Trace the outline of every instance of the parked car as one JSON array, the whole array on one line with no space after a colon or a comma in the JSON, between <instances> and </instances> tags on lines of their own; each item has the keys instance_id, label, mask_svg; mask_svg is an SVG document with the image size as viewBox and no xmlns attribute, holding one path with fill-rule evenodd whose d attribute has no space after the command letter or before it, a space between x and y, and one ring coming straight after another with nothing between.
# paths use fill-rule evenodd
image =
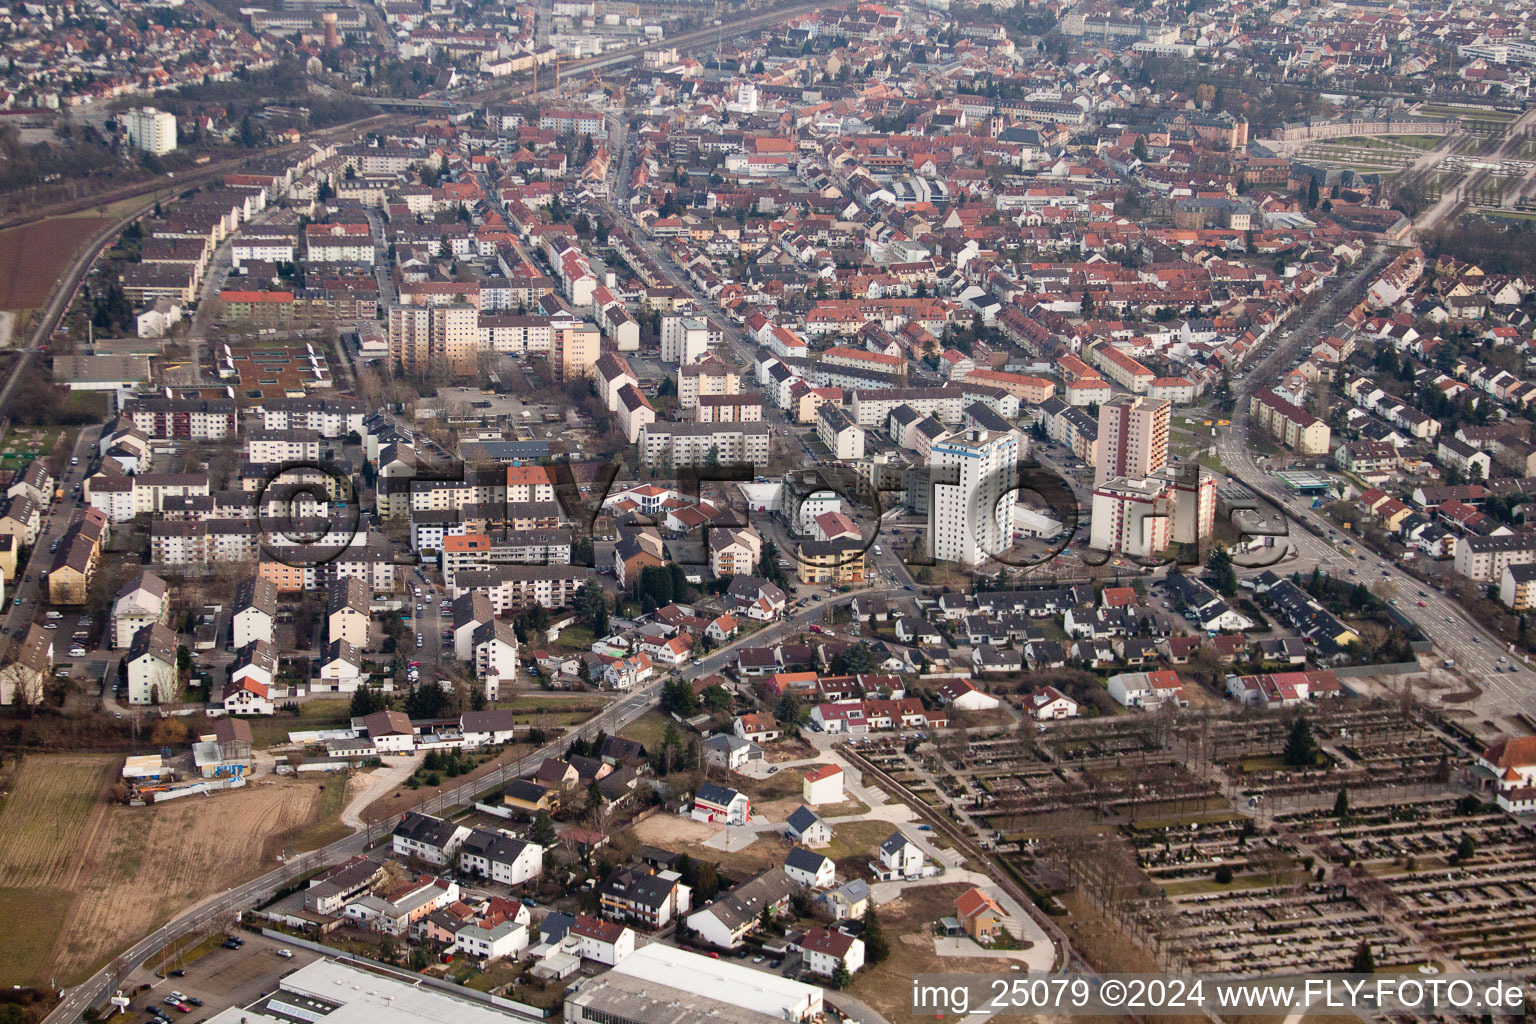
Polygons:
<instances>
[{"instance_id":1,"label":"parked car","mask_svg":"<svg viewBox=\"0 0 1536 1024\"><path fill-rule=\"evenodd\" d=\"M277 949L277 954L278 956L286 959L294 956L293 952L289 949L285 948Z\"/></svg>"}]
</instances>

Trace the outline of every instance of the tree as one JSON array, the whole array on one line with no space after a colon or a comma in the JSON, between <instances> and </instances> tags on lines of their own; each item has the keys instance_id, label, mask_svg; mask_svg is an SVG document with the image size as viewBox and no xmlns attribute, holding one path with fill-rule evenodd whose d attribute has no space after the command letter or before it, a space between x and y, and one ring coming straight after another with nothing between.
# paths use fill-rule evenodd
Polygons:
<instances>
[{"instance_id":1,"label":"tree","mask_svg":"<svg viewBox=\"0 0 1536 1024\"><path fill-rule=\"evenodd\" d=\"M1320 191L1316 177L1310 177L1309 181L1306 200L1306 205L1308 210L1314 209L1318 206L1320 198Z\"/></svg>"},{"instance_id":2,"label":"tree","mask_svg":"<svg viewBox=\"0 0 1536 1024\"><path fill-rule=\"evenodd\" d=\"M160 719L152 730L150 739L153 745L163 747L173 747L186 743L189 737L189 730L187 725L181 717Z\"/></svg>"},{"instance_id":3,"label":"tree","mask_svg":"<svg viewBox=\"0 0 1536 1024\"><path fill-rule=\"evenodd\" d=\"M1094 301L1090 293L1085 290L1082 295L1081 300L1081 316L1086 319L1093 317L1095 310Z\"/></svg>"},{"instance_id":4,"label":"tree","mask_svg":"<svg viewBox=\"0 0 1536 1024\"><path fill-rule=\"evenodd\" d=\"M840 990L846 987L852 980L852 976L848 971L844 963L839 961L831 977L831 985L836 989Z\"/></svg>"},{"instance_id":5,"label":"tree","mask_svg":"<svg viewBox=\"0 0 1536 1024\"><path fill-rule=\"evenodd\" d=\"M1351 960L1350 973L1373 974L1375 970L1374 957L1368 940L1362 939Z\"/></svg>"},{"instance_id":6,"label":"tree","mask_svg":"<svg viewBox=\"0 0 1536 1024\"><path fill-rule=\"evenodd\" d=\"M787 725L798 725L803 721L806 713L802 703L793 693L785 693L781 697L776 708L776 716L779 721Z\"/></svg>"},{"instance_id":7,"label":"tree","mask_svg":"<svg viewBox=\"0 0 1536 1024\"><path fill-rule=\"evenodd\" d=\"M382 692L370 686L360 685L354 692L351 699L349 710L349 716L359 718L384 709L386 705Z\"/></svg>"},{"instance_id":8,"label":"tree","mask_svg":"<svg viewBox=\"0 0 1536 1024\"><path fill-rule=\"evenodd\" d=\"M1212 577L1214 588L1224 596L1231 597L1238 593L1238 579L1231 558L1225 550L1220 548L1213 548L1208 556L1207 565Z\"/></svg>"},{"instance_id":9,"label":"tree","mask_svg":"<svg viewBox=\"0 0 1536 1024\"><path fill-rule=\"evenodd\" d=\"M580 587L573 600L573 608L591 628L595 636L601 637L607 632L608 616L607 598L600 584L595 580L589 579Z\"/></svg>"},{"instance_id":10,"label":"tree","mask_svg":"<svg viewBox=\"0 0 1536 1024\"><path fill-rule=\"evenodd\" d=\"M1233 878L1233 873L1231 867L1225 864L1221 864L1214 872L1214 881L1218 884L1224 885L1232 883Z\"/></svg>"},{"instance_id":11,"label":"tree","mask_svg":"<svg viewBox=\"0 0 1536 1024\"><path fill-rule=\"evenodd\" d=\"M836 662L835 673L841 675L853 675L871 672L874 667L873 660L869 648L863 644L855 643L839 653L834 660Z\"/></svg>"},{"instance_id":12,"label":"tree","mask_svg":"<svg viewBox=\"0 0 1536 1024\"><path fill-rule=\"evenodd\" d=\"M783 589L788 590L790 585L784 570L779 564L779 551L775 543L767 540L762 549L762 554L759 561L754 570L755 575L773 583Z\"/></svg>"},{"instance_id":13,"label":"tree","mask_svg":"<svg viewBox=\"0 0 1536 1024\"><path fill-rule=\"evenodd\" d=\"M714 865L706 862L699 865L697 873L697 883L694 889L694 894L701 904L706 903L713 899L719 892L719 882L717 873Z\"/></svg>"},{"instance_id":14,"label":"tree","mask_svg":"<svg viewBox=\"0 0 1536 1024\"><path fill-rule=\"evenodd\" d=\"M1347 787L1341 787L1336 796L1333 811L1335 817L1342 820L1348 818L1350 807Z\"/></svg>"},{"instance_id":15,"label":"tree","mask_svg":"<svg viewBox=\"0 0 1536 1024\"><path fill-rule=\"evenodd\" d=\"M636 596L644 602L648 600L658 609L674 601L673 576L668 566L647 566L642 569L636 585Z\"/></svg>"},{"instance_id":16,"label":"tree","mask_svg":"<svg viewBox=\"0 0 1536 1024\"><path fill-rule=\"evenodd\" d=\"M718 713L726 710L731 706L732 700L730 692L717 684L709 687L702 693L702 700L705 707L712 712Z\"/></svg>"},{"instance_id":17,"label":"tree","mask_svg":"<svg viewBox=\"0 0 1536 1024\"><path fill-rule=\"evenodd\" d=\"M660 701L661 710L668 714L674 714L680 717L687 717L697 713L700 707L699 700L690 682L679 678L669 679L664 685Z\"/></svg>"},{"instance_id":18,"label":"tree","mask_svg":"<svg viewBox=\"0 0 1536 1024\"><path fill-rule=\"evenodd\" d=\"M1299 715L1291 726L1283 753L1284 762L1290 767L1314 767L1317 761L1318 749L1308 718Z\"/></svg>"},{"instance_id":19,"label":"tree","mask_svg":"<svg viewBox=\"0 0 1536 1024\"><path fill-rule=\"evenodd\" d=\"M1476 853L1476 842L1470 834L1463 832L1455 852L1458 863L1463 863L1473 858Z\"/></svg>"},{"instance_id":20,"label":"tree","mask_svg":"<svg viewBox=\"0 0 1536 1024\"><path fill-rule=\"evenodd\" d=\"M553 846L557 840L557 835L554 824L547 812L540 811L534 819L531 832L533 840L536 844L547 849Z\"/></svg>"},{"instance_id":21,"label":"tree","mask_svg":"<svg viewBox=\"0 0 1536 1024\"><path fill-rule=\"evenodd\" d=\"M440 715L449 702L448 694L434 681L427 681L415 689L405 698L404 709L409 717L420 719L436 718Z\"/></svg>"},{"instance_id":22,"label":"tree","mask_svg":"<svg viewBox=\"0 0 1536 1024\"><path fill-rule=\"evenodd\" d=\"M876 965L888 959L890 950L875 908L871 905L865 913L862 937L865 944L866 964Z\"/></svg>"}]
</instances>

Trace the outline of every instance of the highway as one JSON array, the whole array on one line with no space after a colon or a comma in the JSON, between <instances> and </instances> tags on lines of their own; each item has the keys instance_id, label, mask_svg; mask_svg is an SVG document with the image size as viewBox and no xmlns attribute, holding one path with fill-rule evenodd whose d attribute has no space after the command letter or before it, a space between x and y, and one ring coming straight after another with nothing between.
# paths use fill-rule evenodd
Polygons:
<instances>
[{"instance_id":1,"label":"highway","mask_svg":"<svg viewBox=\"0 0 1536 1024\"><path fill-rule=\"evenodd\" d=\"M1354 537L1342 534L1337 546L1324 539L1338 527L1313 510L1258 463L1249 440L1250 428L1247 397L1254 389L1275 381L1304 344L1311 344L1357 302L1377 271L1386 263L1391 253L1377 248L1360 262L1320 305L1280 333L1270 353L1232 382L1237 401L1230 428L1217 440L1217 449L1228 474L1271 502L1275 512L1289 521L1288 542L1297 555L1276 571L1310 573L1315 566L1335 576L1357 579L1371 586L1386 582L1395 585L1398 611L1432 638L1444 656L1455 660L1457 673L1476 684L1484 694L1473 704L1484 717L1494 718L1522 710L1536 713L1535 674L1505 653L1504 644L1465 614L1464 610L1445 594L1425 586L1395 566L1382 562ZM1354 556L1344 553L1346 547L1358 550ZM1321 536L1300 525L1309 523ZM1238 554L1236 562L1248 560Z\"/></svg>"}]
</instances>

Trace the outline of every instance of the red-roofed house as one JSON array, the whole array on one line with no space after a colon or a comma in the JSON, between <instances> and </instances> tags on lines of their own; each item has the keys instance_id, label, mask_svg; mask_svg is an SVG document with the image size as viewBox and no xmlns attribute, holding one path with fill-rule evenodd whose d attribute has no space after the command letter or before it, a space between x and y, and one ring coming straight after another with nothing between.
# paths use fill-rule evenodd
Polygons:
<instances>
[{"instance_id":1,"label":"red-roofed house","mask_svg":"<svg viewBox=\"0 0 1536 1024\"><path fill-rule=\"evenodd\" d=\"M815 927L808 930L801 942L801 948L807 968L816 974L830 978L840 965L850 974L857 972L865 963L865 949L863 941L843 932L820 927Z\"/></svg>"},{"instance_id":2,"label":"red-roofed house","mask_svg":"<svg viewBox=\"0 0 1536 1024\"><path fill-rule=\"evenodd\" d=\"M582 914L577 916L568 933L578 940L577 951L582 958L611 966L615 966L634 951L634 932L630 927Z\"/></svg>"},{"instance_id":3,"label":"red-roofed house","mask_svg":"<svg viewBox=\"0 0 1536 1024\"><path fill-rule=\"evenodd\" d=\"M955 899L956 914L966 934L978 942L990 943L1001 936L1006 915L996 901L978 888L972 887Z\"/></svg>"},{"instance_id":4,"label":"red-roofed house","mask_svg":"<svg viewBox=\"0 0 1536 1024\"><path fill-rule=\"evenodd\" d=\"M967 679L953 679L943 685L938 691L939 699L943 704L956 710L969 711L995 710L999 705L998 699L980 690Z\"/></svg>"},{"instance_id":5,"label":"red-roofed house","mask_svg":"<svg viewBox=\"0 0 1536 1024\"><path fill-rule=\"evenodd\" d=\"M1513 814L1536 810L1536 737L1509 737L1505 736L1494 742L1479 758L1478 767L1490 776L1484 780L1484 787L1492 789L1500 806Z\"/></svg>"},{"instance_id":6,"label":"red-roofed house","mask_svg":"<svg viewBox=\"0 0 1536 1024\"><path fill-rule=\"evenodd\" d=\"M806 771L802 786L802 798L806 804L812 805L843 802L844 796L843 790L844 772L840 766L833 764L820 764L809 767Z\"/></svg>"}]
</instances>

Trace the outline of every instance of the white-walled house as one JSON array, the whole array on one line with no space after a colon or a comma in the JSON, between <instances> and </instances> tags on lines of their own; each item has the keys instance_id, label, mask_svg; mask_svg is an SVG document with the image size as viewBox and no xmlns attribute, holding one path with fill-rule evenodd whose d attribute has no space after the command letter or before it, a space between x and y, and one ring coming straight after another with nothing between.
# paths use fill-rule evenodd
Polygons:
<instances>
[{"instance_id":1,"label":"white-walled house","mask_svg":"<svg viewBox=\"0 0 1536 1024\"><path fill-rule=\"evenodd\" d=\"M806 804L814 806L820 804L839 803L844 800L843 786L845 773L840 766L832 764L810 766L806 771L802 786L802 798Z\"/></svg>"},{"instance_id":2,"label":"white-walled house","mask_svg":"<svg viewBox=\"0 0 1536 1024\"><path fill-rule=\"evenodd\" d=\"M617 923L584 915L578 915L567 934L567 938L575 941L577 956L610 966L616 965L634 951L635 933L631 928Z\"/></svg>"},{"instance_id":3,"label":"white-walled house","mask_svg":"<svg viewBox=\"0 0 1536 1024\"><path fill-rule=\"evenodd\" d=\"M938 695L941 703L956 710L969 711L984 711L997 709L1000 703L998 699L982 691L965 679L952 679L939 688Z\"/></svg>"},{"instance_id":4,"label":"white-walled house","mask_svg":"<svg viewBox=\"0 0 1536 1024\"><path fill-rule=\"evenodd\" d=\"M812 973L825 977L831 977L841 965L850 975L856 973L865 963L865 945L861 939L850 936L843 932L821 927L813 927L807 931L800 944L806 966Z\"/></svg>"},{"instance_id":5,"label":"white-walled house","mask_svg":"<svg viewBox=\"0 0 1536 1024\"><path fill-rule=\"evenodd\" d=\"M895 832L880 845L878 863L871 865L880 881L911 879L922 877L926 871L925 856L919 848L900 832Z\"/></svg>"},{"instance_id":6,"label":"white-walled house","mask_svg":"<svg viewBox=\"0 0 1536 1024\"><path fill-rule=\"evenodd\" d=\"M1079 713L1079 703L1052 686L1046 685L1034 691L1025 697L1024 706L1031 717L1038 721L1048 721L1076 717Z\"/></svg>"},{"instance_id":7,"label":"white-walled house","mask_svg":"<svg viewBox=\"0 0 1536 1024\"><path fill-rule=\"evenodd\" d=\"M786 837L807 847L824 846L830 844L832 837L831 827L822 819L807 807L802 806L790 815L786 821L785 832Z\"/></svg>"},{"instance_id":8,"label":"white-walled house","mask_svg":"<svg viewBox=\"0 0 1536 1024\"><path fill-rule=\"evenodd\" d=\"M416 859L436 865L452 864L465 839L470 835L471 830L467 827L442 819L408 810L392 833L392 850L396 856Z\"/></svg>"},{"instance_id":9,"label":"white-walled house","mask_svg":"<svg viewBox=\"0 0 1536 1024\"><path fill-rule=\"evenodd\" d=\"M533 880L542 873L544 847L520 839L506 832L473 829L462 841L458 849L459 866L462 870L505 885L514 886Z\"/></svg>"},{"instance_id":10,"label":"white-walled house","mask_svg":"<svg viewBox=\"0 0 1536 1024\"><path fill-rule=\"evenodd\" d=\"M835 882L835 863L823 854L797 846L791 849L785 860L784 867L786 874L800 885L810 888L828 888Z\"/></svg>"},{"instance_id":11,"label":"white-walled house","mask_svg":"<svg viewBox=\"0 0 1536 1024\"><path fill-rule=\"evenodd\" d=\"M525 925L509 920L504 920L489 928L477 923L467 924L455 933L453 950L464 955L485 961L494 960L516 955L529 945L528 929Z\"/></svg>"},{"instance_id":12,"label":"white-walled house","mask_svg":"<svg viewBox=\"0 0 1536 1024\"><path fill-rule=\"evenodd\" d=\"M695 795L692 816L696 821L726 825L743 825L750 823L751 811L750 798L735 790L706 782L700 785Z\"/></svg>"}]
</instances>

